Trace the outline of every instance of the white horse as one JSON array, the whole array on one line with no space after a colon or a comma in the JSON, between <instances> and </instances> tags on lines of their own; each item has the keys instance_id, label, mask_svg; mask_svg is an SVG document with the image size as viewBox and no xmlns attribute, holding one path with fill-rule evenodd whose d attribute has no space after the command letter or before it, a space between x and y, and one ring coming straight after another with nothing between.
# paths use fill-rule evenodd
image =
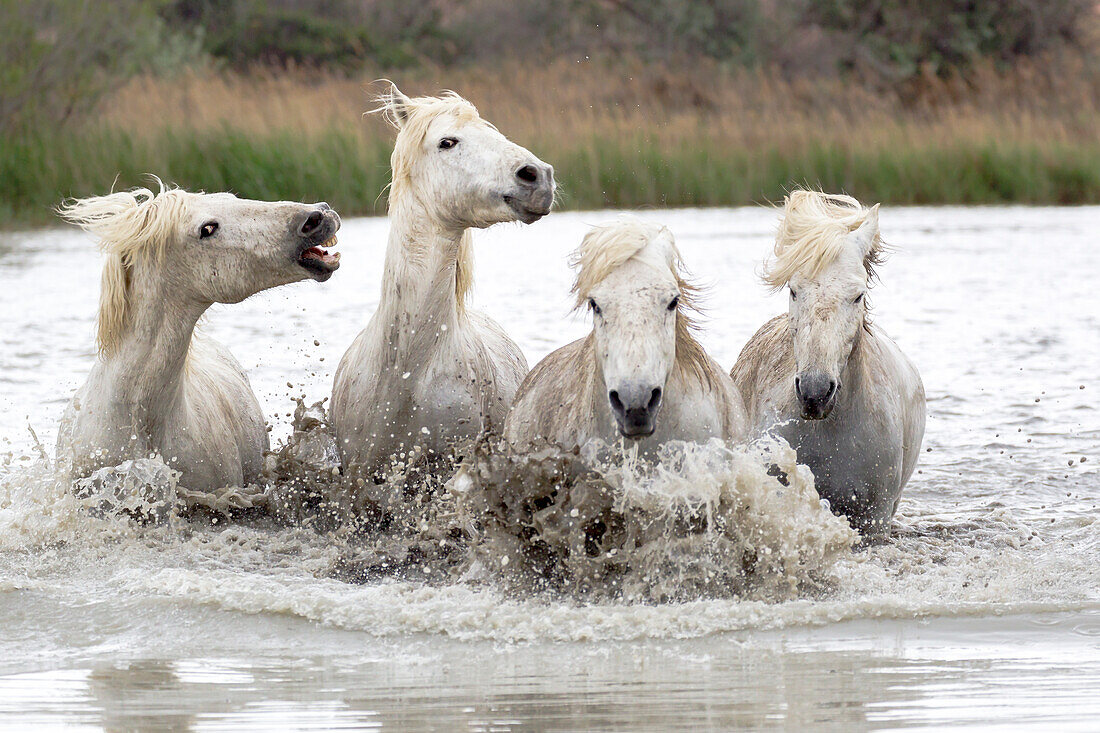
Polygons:
<instances>
[{"instance_id":1,"label":"white horse","mask_svg":"<svg viewBox=\"0 0 1100 733\"><path fill-rule=\"evenodd\" d=\"M554 196L553 168L509 140L479 116L472 104L452 93L440 98L407 98L394 86L380 97L380 110L399 131L392 156L392 180L389 202L391 225L378 310L346 352L335 374L331 412L345 474L370 478L386 468L392 460L445 455L456 442L472 438L489 425L501 425L527 367L520 349L495 322L465 305L472 283L471 229L512 221L532 223L549 212Z\"/></svg>"},{"instance_id":2,"label":"white horse","mask_svg":"<svg viewBox=\"0 0 1100 733\"><path fill-rule=\"evenodd\" d=\"M588 336L552 352L533 369L522 385L505 425L505 437L519 448L544 440L570 449L598 439L611 444L623 437L636 444L643 455L652 455L658 446L670 440L702 442L714 436L729 441L742 439L748 428L742 399L735 384L694 339L691 315L697 290L682 275L680 255L668 228L627 218L590 230L574 255L576 307L588 306L594 325Z\"/></svg>"},{"instance_id":3,"label":"white horse","mask_svg":"<svg viewBox=\"0 0 1100 733\"><path fill-rule=\"evenodd\" d=\"M241 367L221 344L195 333L196 322L213 303L236 303L264 289L309 278L325 282L339 266L339 255L322 249L334 245L340 218L326 204L244 201L230 194L198 194L161 187L158 193L143 189L66 202L59 209L60 216L97 236L105 256L98 319L98 359L68 408L59 434L58 457L70 461L75 478L103 467L156 454L182 473L181 486L206 491L254 483L258 477L268 438L260 406Z\"/></svg>"},{"instance_id":4,"label":"white horse","mask_svg":"<svg viewBox=\"0 0 1100 733\"><path fill-rule=\"evenodd\" d=\"M915 469L925 425L925 391L916 367L886 334L868 321L867 289L885 255L878 227L878 206L866 210L852 197L797 190L787 197L773 255L764 279L774 289L790 286L789 312L766 323L744 347L731 374L746 397L750 419L756 432L775 431L797 450L798 460L811 468L819 492L836 513L846 515L852 525L868 534L881 534L896 511L902 489Z\"/></svg>"}]
</instances>

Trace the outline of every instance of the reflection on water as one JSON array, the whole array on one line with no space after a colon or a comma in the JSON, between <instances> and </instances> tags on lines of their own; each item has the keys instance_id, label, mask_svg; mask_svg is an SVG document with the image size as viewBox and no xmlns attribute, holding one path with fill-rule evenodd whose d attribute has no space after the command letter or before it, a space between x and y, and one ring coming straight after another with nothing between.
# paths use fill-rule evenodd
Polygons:
<instances>
[{"instance_id":1,"label":"reflection on water","mask_svg":"<svg viewBox=\"0 0 1100 733\"><path fill-rule=\"evenodd\" d=\"M1001 726L1067 730L1100 716L1100 647L1074 639L1076 626L1096 623L1096 617L1061 614L1027 620L1015 617L981 621L890 624L871 622L769 635L727 635L706 640L652 643L496 645L431 642L422 638L366 644L359 652L339 647L345 633L307 631L316 646L288 653L294 630L260 622L261 631L278 634L274 649L260 643L252 657L101 660L74 669L0 675L0 724L23 728L75 723L115 730L162 728L177 730L378 728L386 730L593 730L744 729L849 730L925 726Z\"/></svg>"},{"instance_id":2,"label":"reflection on water","mask_svg":"<svg viewBox=\"0 0 1100 733\"><path fill-rule=\"evenodd\" d=\"M90 366L100 260L88 238L63 230L0 236L0 309L10 327L0 333L0 728L168 729L381 727L396 730L633 730L767 728L848 730L955 726L1092 730L1100 708L1100 414L1095 407L1100 344L1095 282L1100 275L1100 209L933 209L884 210L883 232L898 249L872 293L875 317L921 368L930 403L925 453L903 498L893 539L844 557L829 589L777 605L719 598L683 604L586 604L511 597L492 587L381 582L352 586L331 578L340 551L333 538L295 529L141 527L89 517L28 462L4 457L34 454L28 423L51 445L61 410ZM288 434L291 397L324 398L340 355L375 307L386 232L384 219L345 221L343 268L326 286L305 282L210 311L203 328L231 347L247 371L278 437ZM532 363L587 329L583 318L569 318L567 253L605 212L554 215L529 228L501 227L477 234L477 302L518 341ZM767 296L753 277L775 231L773 211L739 210L643 212L671 226L690 267L712 286L703 343L728 367L754 329L785 306L783 295Z\"/></svg>"}]
</instances>

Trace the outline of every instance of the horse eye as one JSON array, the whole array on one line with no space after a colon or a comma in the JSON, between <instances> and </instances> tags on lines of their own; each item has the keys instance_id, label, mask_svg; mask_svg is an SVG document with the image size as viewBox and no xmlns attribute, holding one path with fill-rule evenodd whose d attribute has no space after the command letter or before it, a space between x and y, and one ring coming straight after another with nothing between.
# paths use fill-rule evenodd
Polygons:
<instances>
[{"instance_id":1,"label":"horse eye","mask_svg":"<svg viewBox=\"0 0 1100 733\"><path fill-rule=\"evenodd\" d=\"M797 295L796 292L792 289L790 289L790 296L792 300L793 300L797 299Z\"/></svg>"},{"instance_id":2,"label":"horse eye","mask_svg":"<svg viewBox=\"0 0 1100 733\"><path fill-rule=\"evenodd\" d=\"M443 138L439 143L439 149L450 149L456 146L459 141L455 138L449 137L447 138Z\"/></svg>"},{"instance_id":3,"label":"horse eye","mask_svg":"<svg viewBox=\"0 0 1100 733\"><path fill-rule=\"evenodd\" d=\"M218 230L219 226L217 222L210 221L203 225L200 230L200 239L204 239L212 236Z\"/></svg>"},{"instance_id":4,"label":"horse eye","mask_svg":"<svg viewBox=\"0 0 1100 733\"><path fill-rule=\"evenodd\" d=\"M667 308L668 311L674 311L677 309L680 299L679 295L673 298L670 302Z\"/></svg>"},{"instance_id":5,"label":"horse eye","mask_svg":"<svg viewBox=\"0 0 1100 733\"><path fill-rule=\"evenodd\" d=\"M592 298L589 298L588 301L589 306L594 313L594 314L599 315L601 314L601 309Z\"/></svg>"},{"instance_id":6,"label":"horse eye","mask_svg":"<svg viewBox=\"0 0 1100 733\"><path fill-rule=\"evenodd\" d=\"M853 302L856 304L860 303L863 299L864 295L864 293L860 293L854 300Z\"/></svg>"}]
</instances>

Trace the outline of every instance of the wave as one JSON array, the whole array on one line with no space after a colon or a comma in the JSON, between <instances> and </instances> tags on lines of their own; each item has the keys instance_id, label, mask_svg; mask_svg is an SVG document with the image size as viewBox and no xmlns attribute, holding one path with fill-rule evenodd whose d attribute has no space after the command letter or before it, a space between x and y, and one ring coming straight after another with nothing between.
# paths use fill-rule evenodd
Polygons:
<instances>
[{"instance_id":1,"label":"wave","mask_svg":"<svg viewBox=\"0 0 1100 733\"><path fill-rule=\"evenodd\" d=\"M460 467L399 466L371 486L347 486L332 468L334 460L322 413L301 405L292 437L269 457L267 485L200 496L177 485L173 471L153 458L126 463L73 486L44 456L6 456L0 463L0 593L37 589L87 602L123 594L248 613L287 614L332 626L384 636L418 633L508 641L673 638L864 619L960 616L1100 609L1100 539L1094 514L1054 511L1026 516L996 501L959 508L906 502L888 540L868 546L815 495L812 476L782 441L762 441L735 449L716 443L668 445L655 463L643 462L622 446L592 446L582 454L544 447L520 455L490 436L470 447Z\"/></svg>"}]
</instances>

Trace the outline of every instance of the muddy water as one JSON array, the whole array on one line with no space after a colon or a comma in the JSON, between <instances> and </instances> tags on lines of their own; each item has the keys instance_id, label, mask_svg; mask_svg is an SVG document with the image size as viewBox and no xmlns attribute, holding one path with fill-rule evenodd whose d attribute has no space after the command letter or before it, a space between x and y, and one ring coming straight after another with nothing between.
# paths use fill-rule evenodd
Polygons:
<instances>
[{"instance_id":1,"label":"muddy water","mask_svg":"<svg viewBox=\"0 0 1100 733\"><path fill-rule=\"evenodd\" d=\"M920 366L930 400L925 454L904 497L890 543L820 557L822 582L800 586L782 598L714 594L706 585L676 601L629 602L522 592L490 573L463 580L404 576L347 584L336 572L355 539L299 527L170 522L151 526L88 512L37 458L28 425L50 447L61 410L90 365L99 258L85 237L63 230L0 236L0 309L7 325L0 335L0 544L0 726L130 728L161 722L176 728L380 726L398 729L665 729L673 725L866 728L972 726L1090 729L1099 711L1100 653L1100 416L1095 407L1100 356L1100 252L1094 245L1100 209L926 209L884 210L882 230L898 249L872 296L876 319ZM346 221L341 237L345 265L327 285L304 283L211 311L203 328L232 347L273 421L276 440L290 433L291 397L323 398L340 355L376 304L386 221ZM476 303L504 324L533 362L587 328L582 318L569 315L567 253L602 213L558 214L529 228L501 227L478 236ZM673 228L689 266L712 286L704 344L727 367L757 325L786 306L753 279L774 230L773 212L742 209L646 213ZM723 476L709 470L693 474L698 494L722 491ZM816 548L836 539L827 522L800 505L816 528Z\"/></svg>"}]
</instances>

